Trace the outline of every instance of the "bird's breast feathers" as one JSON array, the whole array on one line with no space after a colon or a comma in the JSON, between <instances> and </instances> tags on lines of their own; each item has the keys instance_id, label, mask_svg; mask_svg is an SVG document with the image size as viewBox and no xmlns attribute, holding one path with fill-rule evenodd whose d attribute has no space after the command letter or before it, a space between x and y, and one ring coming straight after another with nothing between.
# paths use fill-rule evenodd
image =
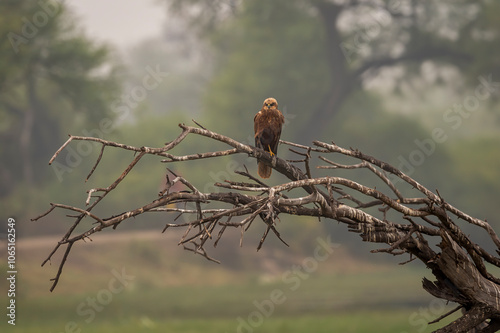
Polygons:
<instances>
[{"instance_id":1,"label":"bird's breast feathers","mask_svg":"<svg viewBox=\"0 0 500 333\"><path fill-rule=\"evenodd\" d=\"M263 112L261 109L256 115L255 118L266 123L270 123L277 120L278 121L282 123L283 123L284 118L282 114L279 110L271 110Z\"/></svg>"}]
</instances>

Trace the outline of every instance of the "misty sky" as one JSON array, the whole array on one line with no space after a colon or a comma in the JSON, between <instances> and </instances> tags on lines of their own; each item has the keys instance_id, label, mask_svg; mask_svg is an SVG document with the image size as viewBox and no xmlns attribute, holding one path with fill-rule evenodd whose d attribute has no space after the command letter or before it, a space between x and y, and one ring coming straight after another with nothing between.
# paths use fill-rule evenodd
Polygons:
<instances>
[{"instance_id":1,"label":"misty sky","mask_svg":"<svg viewBox=\"0 0 500 333\"><path fill-rule=\"evenodd\" d=\"M115 0L66 0L65 2L68 6L76 15L79 21L79 26L84 28L89 37L98 39L100 41L110 42L122 50L133 45L142 40L149 37L159 36L166 14L165 7L157 0L129 0L125 1Z\"/></svg>"}]
</instances>

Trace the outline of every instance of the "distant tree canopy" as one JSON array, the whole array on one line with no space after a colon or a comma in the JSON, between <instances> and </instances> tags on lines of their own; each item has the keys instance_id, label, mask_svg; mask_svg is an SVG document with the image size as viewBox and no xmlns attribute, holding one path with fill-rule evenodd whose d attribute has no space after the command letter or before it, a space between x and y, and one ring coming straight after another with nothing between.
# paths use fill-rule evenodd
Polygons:
<instances>
[{"instance_id":1,"label":"distant tree canopy","mask_svg":"<svg viewBox=\"0 0 500 333\"><path fill-rule=\"evenodd\" d=\"M203 103L206 118L196 117L207 127L238 138L248 136L248 126L263 100L271 95L278 100L287 120L282 138L308 145L314 139L320 139L370 152L410 172L427 187L438 188L454 203L468 207L475 214L491 219L498 214L496 206L486 204L498 197L500 182L490 174L500 166L500 156L492 146L499 144L500 113L494 103L498 103L499 89L480 104L480 110L467 119L458 113L451 114L464 125L453 129L443 119L443 113L475 92L479 76L490 77L493 82L500 82L500 24L496 16L500 9L499 1L444 1L384 0L380 1L334 0L231 0L166 0L170 12L187 20L202 39L213 46L214 71L207 85ZM416 142L428 142L433 129L441 126L448 130L446 144L433 144L431 153L425 154L415 167L408 162L413 153L423 154ZM471 198L462 189L475 187L475 197ZM288 152L281 150L281 157ZM468 158L473 151L475 158Z\"/></svg>"},{"instance_id":2,"label":"distant tree canopy","mask_svg":"<svg viewBox=\"0 0 500 333\"><path fill-rule=\"evenodd\" d=\"M500 9L500 3L493 1L448 1L432 2L387 0L381 1L277 0L233 1L167 0L172 10L186 17L207 36L212 40L221 54L218 71L207 95L207 109L232 114L246 112L271 91L278 100L283 100L296 111L307 113L309 118L296 133L309 140L304 133L321 133L329 128L331 118L341 110L346 99L362 87L362 83L376 76L383 69L398 66L404 69L404 75L396 77L395 90L400 86L400 82L420 75L420 65L427 60L436 64L437 72L442 68L452 68L461 73L465 81L475 87L478 74L492 74L494 78L500 75L498 57L500 26L495 15Z\"/></svg>"},{"instance_id":3,"label":"distant tree canopy","mask_svg":"<svg viewBox=\"0 0 500 333\"><path fill-rule=\"evenodd\" d=\"M97 122L106 116L112 117L110 110L111 101L116 97L120 87L117 78L117 67L110 62L111 57L110 50L85 37L73 23L73 19L66 10L64 4L58 1L46 1L11 0L0 2L0 59L0 115L1 121L0 138L4 143L0 148L1 161L0 178L2 185L0 196L8 195L16 184L24 183L29 186L41 183L48 168L39 168L40 163L46 165L48 152L52 151L75 125L81 127L89 121Z\"/></svg>"},{"instance_id":4,"label":"distant tree canopy","mask_svg":"<svg viewBox=\"0 0 500 333\"><path fill-rule=\"evenodd\" d=\"M0 137L3 143L0 147L0 208L22 217L38 212L46 202L39 193L70 202L79 199L77 193L65 193L45 179L54 177L54 169L45 167L48 159L67 134L96 136L102 120L112 119L113 129L100 137L155 146L180 123L188 123L192 117L208 128L252 144L252 119L266 97L276 97L287 121L281 138L308 145L315 138L366 151L402 168L413 152L423 153L414 141L427 142L434 127L441 126L443 112L457 102L462 102L478 85L478 75L491 76L493 82L500 81L500 68L497 53L500 24L496 19L500 4L495 1L443 1L439 2L385 1L266 0L167 0L170 12L161 37L145 40L127 52L127 76L123 77L110 49L91 40L82 33L63 3L53 0L35 1L8 0L0 2ZM497 215L495 201L500 189L497 171L500 166L499 143L500 111L490 105L499 94L492 94L472 117L460 119L464 125L447 133L450 138L445 145L436 144L414 170L414 177L430 188L439 188L449 200L484 218ZM161 82L129 110L133 121L123 123L117 122L123 101L151 70L161 72ZM138 195L150 193L164 178L145 178L140 165L129 179ZM182 168L193 167L194 181L206 179L208 170L222 170L214 177L233 173L215 160L208 160L202 165L185 163ZM88 170L83 165L64 174L64 184L80 180ZM106 153L116 162L101 174L115 171L116 166L127 161L124 154ZM109 204L109 209L116 209L134 199L125 194ZM474 187L476 195L472 199L462 188ZM48 232L29 225L29 232ZM280 157L287 158L288 149L280 149ZM197 142L185 150L201 148ZM95 145L87 154L97 154ZM445 106L436 104L436 95Z\"/></svg>"}]
</instances>

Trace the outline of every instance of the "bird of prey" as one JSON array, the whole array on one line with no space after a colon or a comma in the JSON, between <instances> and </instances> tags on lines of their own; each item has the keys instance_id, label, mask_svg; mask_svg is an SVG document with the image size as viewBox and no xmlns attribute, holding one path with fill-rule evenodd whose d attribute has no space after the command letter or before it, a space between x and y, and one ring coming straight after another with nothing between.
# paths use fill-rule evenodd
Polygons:
<instances>
[{"instance_id":1,"label":"bird of prey","mask_svg":"<svg viewBox=\"0 0 500 333\"><path fill-rule=\"evenodd\" d=\"M275 98L267 98L264 102L261 110L254 116L255 146L269 152L273 156L277 153L282 127L284 123L284 117L278 109L278 104ZM269 178L273 169L268 165L263 162L258 160L258 174L263 178Z\"/></svg>"}]
</instances>

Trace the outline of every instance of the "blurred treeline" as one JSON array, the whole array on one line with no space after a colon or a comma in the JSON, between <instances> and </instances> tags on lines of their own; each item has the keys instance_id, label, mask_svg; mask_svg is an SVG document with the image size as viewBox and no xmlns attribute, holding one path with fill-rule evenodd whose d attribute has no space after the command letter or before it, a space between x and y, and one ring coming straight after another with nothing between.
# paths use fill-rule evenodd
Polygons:
<instances>
[{"instance_id":1,"label":"blurred treeline","mask_svg":"<svg viewBox=\"0 0 500 333\"><path fill-rule=\"evenodd\" d=\"M161 37L144 41L123 55L108 45L100 45L84 34L71 12L55 1L4 0L0 4L0 134L2 142L0 149L1 209L4 216L16 216L20 222L20 232L27 235L61 232L67 229L70 220L59 214L35 223L28 220L49 208L49 201L82 206L86 198L85 190L110 185L133 158L132 154L107 148L100 164L89 182L85 179L100 151L100 146L73 143L50 167L47 161L67 138L67 134L96 136L137 146L145 145L159 147L178 136L178 122L190 123L193 118L206 127L252 145L253 117L266 97L275 96L287 120L282 139L309 145L316 139L358 149L399 167L461 209L498 227L500 188L500 120L499 101L500 83L500 3L496 1L386 1L266 0L241 1L165 0L169 15ZM100 212L109 216L153 200L164 183L167 167L156 158L149 158L140 164L106 201ZM255 172L254 162L242 157L166 165L189 178L200 190L211 191L213 182L238 178L232 171L245 165ZM191 137L176 153L191 153L224 148L204 139ZM122 229L155 227L169 217L154 213L129 223ZM350 176L369 184L368 174L329 170L329 174ZM285 223L280 227L300 231L308 224ZM297 159L282 145L280 156ZM270 183L285 181L275 174ZM317 169L316 175L328 174Z\"/></svg>"}]
</instances>

